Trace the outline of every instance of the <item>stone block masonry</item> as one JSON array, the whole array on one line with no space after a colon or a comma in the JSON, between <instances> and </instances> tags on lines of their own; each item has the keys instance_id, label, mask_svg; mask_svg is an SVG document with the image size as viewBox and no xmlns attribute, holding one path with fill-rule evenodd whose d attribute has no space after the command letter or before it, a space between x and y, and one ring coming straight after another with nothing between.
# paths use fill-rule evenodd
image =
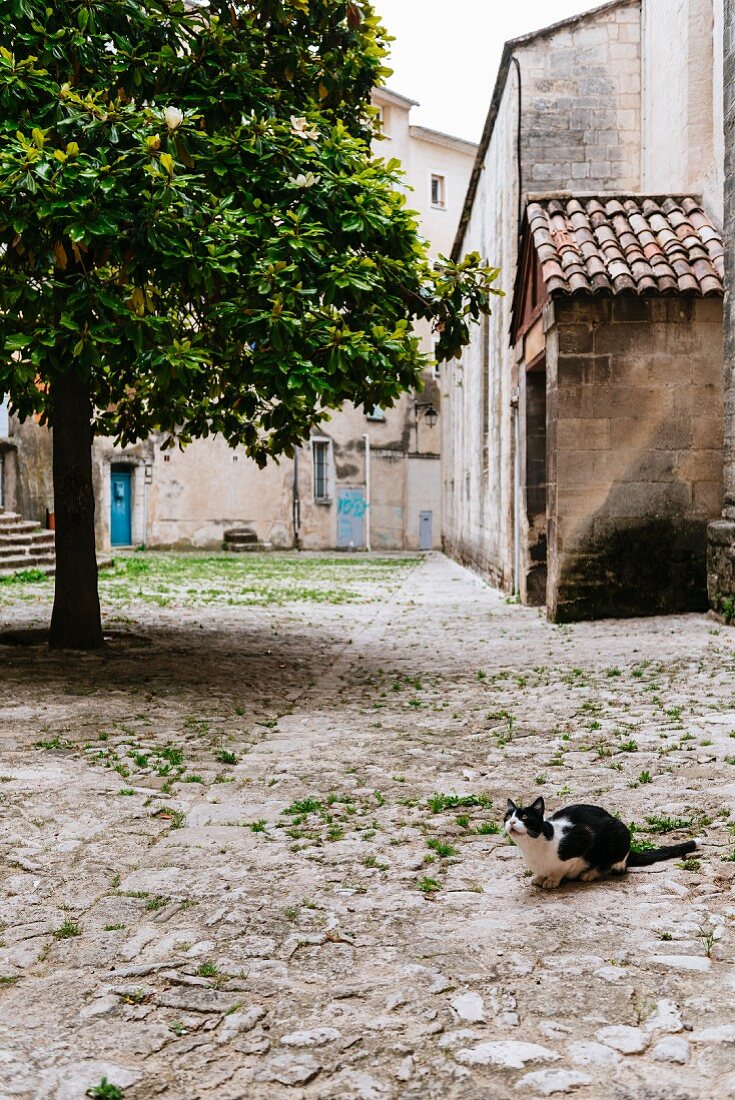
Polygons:
<instances>
[{"instance_id":1,"label":"stone block masonry","mask_svg":"<svg viewBox=\"0 0 735 1100\"><path fill-rule=\"evenodd\" d=\"M706 574L706 525L720 512L722 494L722 443L721 300L642 299L632 295L598 302L554 302L554 324L547 334L547 384L549 408L557 410L557 423L548 427L548 608L551 619L559 621L706 609L707 603Z\"/></svg>"},{"instance_id":2,"label":"stone block masonry","mask_svg":"<svg viewBox=\"0 0 735 1100\"><path fill-rule=\"evenodd\" d=\"M517 50L523 73L523 113L524 175L527 188L566 189L575 178L589 181L589 189L635 190L640 184L640 40L639 9L634 6L601 13L596 21L582 21L546 39Z\"/></svg>"}]
</instances>

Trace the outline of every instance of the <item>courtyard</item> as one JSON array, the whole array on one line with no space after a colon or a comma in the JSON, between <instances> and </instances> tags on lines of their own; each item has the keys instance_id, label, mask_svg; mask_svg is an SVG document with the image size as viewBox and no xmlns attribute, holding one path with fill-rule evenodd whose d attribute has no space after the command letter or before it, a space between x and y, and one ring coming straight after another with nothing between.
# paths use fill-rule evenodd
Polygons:
<instances>
[{"instance_id":1,"label":"courtyard","mask_svg":"<svg viewBox=\"0 0 735 1100\"><path fill-rule=\"evenodd\" d=\"M553 626L537 610L521 607L441 555L173 555L123 555L100 577L107 651L88 655L49 653L40 636L50 614L53 584L32 574L0 586L2 645L0 1048L0 1096L20 1100L80 1100L85 1096L183 1100L382 1100L503 1100L514 1095L683 1100L735 1097L735 702L735 634L705 614ZM622 879L541 891L531 887L519 853L500 831L507 797L528 802L541 793L550 811L575 800L597 802L635 826L635 841L643 847L697 837L697 857L633 871Z\"/></svg>"}]
</instances>

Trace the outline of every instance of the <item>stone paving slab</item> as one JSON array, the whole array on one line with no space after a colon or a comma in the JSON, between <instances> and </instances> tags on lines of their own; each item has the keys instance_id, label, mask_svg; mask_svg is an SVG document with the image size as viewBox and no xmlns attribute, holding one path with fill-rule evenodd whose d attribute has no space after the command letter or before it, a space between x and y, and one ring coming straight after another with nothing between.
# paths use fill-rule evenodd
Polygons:
<instances>
[{"instance_id":1,"label":"stone paving slab","mask_svg":"<svg viewBox=\"0 0 735 1100\"><path fill-rule=\"evenodd\" d=\"M572 1095L580 1100L684 1100L735 1097L735 699L735 635L702 615L552 627L538 612L517 606L438 553L404 564L360 605L129 608L128 623L105 656L60 657L37 647L1 648L0 1098L76 1100L105 1076L131 1100L296 1100L481 1100ZM630 872L625 878L540 892L531 886L518 853L497 830L507 796L529 800L541 793L552 809L571 801L597 801L638 827L635 836L652 844L696 834L702 844L695 861ZM44 607L14 607L18 629L42 623Z\"/></svg>"}]
</instances>

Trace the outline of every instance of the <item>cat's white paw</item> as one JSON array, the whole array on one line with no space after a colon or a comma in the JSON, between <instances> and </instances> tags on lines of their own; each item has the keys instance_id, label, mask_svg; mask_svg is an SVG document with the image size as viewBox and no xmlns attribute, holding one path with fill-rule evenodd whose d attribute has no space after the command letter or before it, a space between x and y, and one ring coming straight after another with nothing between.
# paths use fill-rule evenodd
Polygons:
<instances>
[{"instance_id":1,"label":"cat's white paw","mask_svg":"<svg viewBox=\"0 0 735 1100\"><path fill-rule=\"evenodd\" d=\"M541 876L537 876L532 880L532 884L537 886L543 889L550 890L558 888L560 884L560 880Z\"/></svg>"},{"instance_id":2,"label":"cat's white paw","mask_svg":"<svg viewBox=\"0 0 735 1100\"><path fill-rule=\"evenodd\" d=\"M593 881L601 877L600 872L595 869L591 869L580 874L580 880L586 882Z\"/></svg>"},{"instance_id":3,"label":"cat's white paw","mask_svg":"<svg viewBox=\"0 0 735 1100\"><path fill-rule=\"evenodd\" d=\"M540 875L535 875L531 880L531 884L538 887L542 887L545 881L545 877Z\"/></svg>"}]
</instances>

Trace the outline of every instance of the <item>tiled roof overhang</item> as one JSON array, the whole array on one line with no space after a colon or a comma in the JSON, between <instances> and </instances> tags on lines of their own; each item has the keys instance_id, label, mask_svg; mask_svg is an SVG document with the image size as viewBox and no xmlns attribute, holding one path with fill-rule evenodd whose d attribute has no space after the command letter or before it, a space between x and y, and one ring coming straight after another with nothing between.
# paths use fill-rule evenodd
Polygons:
<instances>
[{"instance_id":1,"label":"tiled roof overhang","mask_svg":"<svg viewBox=\"0 0 735 1100\"><path fill-rule=\"evenodd\" d=\"M549 295L602 294L634 293L642 296L655 295L722 296L724 292L724 248L721 235L694 196L673 197L558 195L554 196L529 196L525 227L540 262L543 281Z\"/></svg>"}]
</instances>

